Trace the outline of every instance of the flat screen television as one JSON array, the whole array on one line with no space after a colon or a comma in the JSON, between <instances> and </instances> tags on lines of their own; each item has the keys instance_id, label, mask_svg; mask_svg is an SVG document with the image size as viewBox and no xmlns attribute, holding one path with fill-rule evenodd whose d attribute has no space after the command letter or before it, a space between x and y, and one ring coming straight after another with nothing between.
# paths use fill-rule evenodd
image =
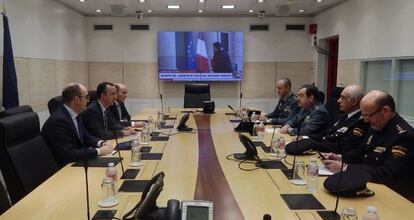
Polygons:
<instances>
[{"instance_id":1,"label":"flat screen television","mask_svg":"<svg viewBox=\"0 0 414 220\"><path fill-rule=\"evenodd\" d=\"M159 80L170 81L239 81L243 79L243 53L244 37L243 32L158 32L158 70Z\"/></svg>"}]
</instances>

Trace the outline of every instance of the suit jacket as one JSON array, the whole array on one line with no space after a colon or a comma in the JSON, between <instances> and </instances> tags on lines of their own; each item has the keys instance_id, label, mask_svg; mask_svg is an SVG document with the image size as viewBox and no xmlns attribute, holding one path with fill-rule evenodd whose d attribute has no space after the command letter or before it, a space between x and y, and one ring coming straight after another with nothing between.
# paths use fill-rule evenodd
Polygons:
<instances>
[{"instance_id":1,"label":"suit jacket","mask_svg":"<svg viewBox=\"0 0 414 220\"><path fill-rule=\"evenodd\" d=\"M68 163L89 158L97 157L97 152L95 148L100 139L90 135L84 127L82 123L78 124L78 128L83 130L83 137L79 137L74 123L69 113L65 107L62 104L46 121L42 129L42 135L48 145L53 153L60 167L62 167Z\"/></svg>"},{"instance_id":2,"label":"suit jacket","mask_svg":"<svg viewBox=\"0 0 414 220\"><path fill-rule=\"evenodd\" d=\"M121 119L120 117L118 108L117 107L115 102L114 105L110 106L109 109L114 117L118 122L121 120L125 120L130 123L131 119L131 117L128 112L126 108L124 103L119 103L119 105L121 109Z\"/></svg>"},{"instance_id":3,"label":"suit jacket","mask_svg":"<svg viewBox=\"0 0 414 220\"><path fill-rule=\"evenodd\" d=\"M327 125L327 118L329 118L329 114L326 109L322 104L318 102L313 106L309 109L301 109L299 113L296 115L289 121L286 123L292 128L291 135L298 135L298 131L299 125L301 128L299 135L303 136L305 135L310 137L316 140L321 140Z\"/></svg>"},{"instance_id":4,"label":"suit jacket","mask_svg":"<svg viewBox=\"0 0 414 220\"><path fill-rule=\"evenodd\" d=\"M116 137L122 137L122 132L123 126L116 121L113 115L108 108L107 112L109 120L108 121L108 130L105 130L104 123L103 113L100 105L97 100L95 100L90 103L85 111L81 115L82 119L87 130L94 136L101 138L105 140L113 139Z\"/></svg>"}]
</instances>

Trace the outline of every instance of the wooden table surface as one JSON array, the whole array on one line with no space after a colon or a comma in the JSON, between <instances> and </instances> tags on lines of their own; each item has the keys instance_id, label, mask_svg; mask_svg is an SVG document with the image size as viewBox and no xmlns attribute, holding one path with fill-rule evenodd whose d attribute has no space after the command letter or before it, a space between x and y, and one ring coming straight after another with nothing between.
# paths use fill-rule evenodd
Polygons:
<instances>
[{"instance_id":1,"label":"wooden table surface","mask_svg":"<svg viewBox=\"0 0 414 220\"><path fill-rule=\"evenodd\" d=\"M266 213L271 215L273 219L321 219L314 210L295 211L288 208L279 194L300 193L308 193L306 186L293 186L279 170L273 169L260 169L252 171L243 171L238 168L238 162L225 159L227 155L237 152L244 152L244 146L239 142L238 134L232 129L237 125L228 121L235 117L225 115L226 109L217 109L215 114L207 115L200 113L194 113L187 123L191 128L198 128L195 133L184 133L176 134L176 129L162 129L164 133L173 134L167 142L151 142L151 153L163 153L162 160L145 160L136 179L147 180L160 171L165 172L164 187L157 201L158 206L164 207L169 199L187 200L198 199L210 200L214 202L215 220L231 220L235 219L260 220ZM73 167L69 164L55 174L2 215L0 219L86 219L85 175L83 167ZM367 187L377 194L369 198L341 198L339 204L339 213L345 207L355 207L359 216L363 215L368 205L376 206L381 219L413 219L414 211L414 204L399 195L384 185L369 183ZM88 168L91 217L100 207L96 204L101 198L101 190L100 186L105 173L105 168ZM140 199L141 193L128 193L118 192L117 197L119 204L111 209L117 209L116 217L120 218L128 211L133 208ZM323 185L324 177L320 177L318 190L314 195L328 210L334 209L335 197L324 190ZM136 115L134 119L145 119L150 115L156 118L156 111L151 108ZM121 151L124 163L125 169L129 168L130 156L130 151ZM172 124L176 126L182 114L176 108L171 114L177 116L178 120L167 120L167 124ZM260 158L272 159L261 148L257 148ZM263 142L269 145L271 134L268 128ZM297 161L301 160L308 164L310 156L298 156ZM244 168L254 168L254 164L243 164ZM120 177L121 168L119 163L116 167ZM124 137L120 142L129 140L133 137ZM285 161L292 162L292 157L288 156ZM123 180L119 180L117 184L119 188ZM290 141L290 137L284 136Z\"/></svg>"}]
</instances>

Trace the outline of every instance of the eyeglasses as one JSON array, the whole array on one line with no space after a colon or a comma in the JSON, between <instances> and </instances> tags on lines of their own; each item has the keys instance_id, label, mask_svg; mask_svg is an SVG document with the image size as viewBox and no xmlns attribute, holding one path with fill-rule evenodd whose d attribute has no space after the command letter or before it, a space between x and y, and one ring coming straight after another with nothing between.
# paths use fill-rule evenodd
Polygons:
<instances>
[{"instance_id":1,"label":"eyeglasses","mask_svg":"<svg viewBox=\"0 0 414 220\"><path fill-rule=\"evenodd\" d=\"M89 99L90 97L90 95L85 95L83 96L79 96L77 97Z\"/></svg>"},{"instance_id":2,"label":"eyeglasses","mask_svg":"<svg viewBox=\"0 0 414 220\"><path fill-rule=\"evenodd\" d=\"M361 114L362 117L366 118L370 118L380 111L381 111L383 107L378 108L377 110L370 114Z\"/></svg>"}]
</instances>

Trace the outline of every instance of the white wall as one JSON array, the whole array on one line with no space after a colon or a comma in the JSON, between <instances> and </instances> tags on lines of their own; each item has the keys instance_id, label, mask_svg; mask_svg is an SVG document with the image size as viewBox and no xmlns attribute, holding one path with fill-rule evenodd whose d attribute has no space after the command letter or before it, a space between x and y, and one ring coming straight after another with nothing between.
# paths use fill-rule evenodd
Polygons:
<instances>
[{"instance_id":1,"label":"white wall","mask_svg":"<svg viewBox=\"0 0 414 220\"><path fill-rule=\"evenodd\" d=\"M413 25L414 17L414 0L350 0L315 17L315 21L318 25L318 38L324 38L339 34L339 60L360 59L387 57L414 56L414 45L413 41L414 31Z\"/></svg>"},{"instance_id":2,"label":"white wall","mask_svg":"<svg viewBox=\"0 0 414 220\"><path fill-rule=\"evenodd\" d=\"M312 20L312 18L266 18L260 21L258 18L236 17L147 17L142 20L138 20L134 18L87 17L87 41L88 61L95 62L157 62L157 31L241 31L245 32L244 52L244 62L306 62L313 61L313 56L310 37L307 31L285 31L285 24L304 24L308 25ZM266 32L250 32L248 26L252 24L270 24L270 31ZM93 31L93 24L114 24L114 31ZM150 31L129 31L129 24L150 24Z\"/></svg>"},{"instance_id":3,"label":"white wall","mask_svg":"<svg viewBox=\"0 0 414 220\"><path fill-rule=\"evenodd\" d=\"M1 3L5 3L7 11L11 33L14 57L39 58L61 60L86 61L86 48L85 17L82 15L52 0L2 0ZM0 42L3 42L3 33L0 37ZM0 51L3 51L3 44L0 44ZM0 27L3 31L3 25L1 22Z\"/></svg>"}]
</instances>

